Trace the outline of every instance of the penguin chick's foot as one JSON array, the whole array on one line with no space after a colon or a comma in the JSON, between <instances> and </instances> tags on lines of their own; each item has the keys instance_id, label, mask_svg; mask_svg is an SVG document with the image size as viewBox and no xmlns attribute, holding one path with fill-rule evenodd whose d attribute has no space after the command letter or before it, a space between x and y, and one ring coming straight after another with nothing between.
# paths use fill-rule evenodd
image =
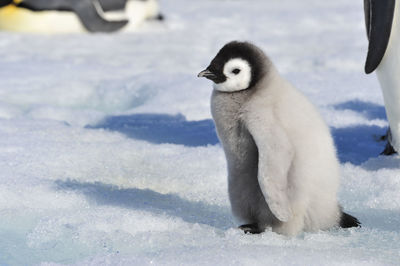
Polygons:
<instances>
[{"instance_id":1,"label":"penguin chick's foot","mask_svg":"<svg viewBox=\"0 0 400 266\"><path fill-rule=\"evenodd\" d=\"M258 224L254 223L252 224L247 224L239 226L239 229L243 230L245 234L259 234L265 231L259 227Z\"/></svg>"}]
</instances>

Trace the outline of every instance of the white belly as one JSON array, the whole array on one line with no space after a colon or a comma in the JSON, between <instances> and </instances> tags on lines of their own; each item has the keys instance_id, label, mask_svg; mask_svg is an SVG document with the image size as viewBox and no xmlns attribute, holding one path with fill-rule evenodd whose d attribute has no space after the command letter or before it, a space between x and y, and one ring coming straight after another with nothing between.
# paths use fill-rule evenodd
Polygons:
<instances>
[{"instance_id":1,"label":"white belly","mask_svg":"<svg viewBox=\"0 0 400 266\"><path fill-rule=\"evenodd\" d=\"M384 58L376 70L378 79L380 83L383 95L387 115L392 135L392 145L397 152L400 152L400 1L396 1L393 25L389 42Z\"/></svg>"},{"instance_id":2,"label":"white belly","mask_svg":"<svg viewBox=\"0 0 400 266\"><path fill-rule=\"evenodd\" d=\"M129 22L127 26L123 28L123 31L133 31L142 23L146 20L148 19L155 18L159 13L159 7L157 2L156 0L138 1L134 1L132 0L127 2L126 9L125 14L126 12L126 17L128 18Z\"/></svg>"}]
</instances>

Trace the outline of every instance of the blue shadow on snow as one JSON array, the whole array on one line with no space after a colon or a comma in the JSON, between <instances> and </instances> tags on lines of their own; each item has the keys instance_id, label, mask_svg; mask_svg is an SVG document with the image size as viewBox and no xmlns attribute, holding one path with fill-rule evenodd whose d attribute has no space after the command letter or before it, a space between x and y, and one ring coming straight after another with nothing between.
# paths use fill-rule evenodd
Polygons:
<instances>
[{"instance_id":1,"label":"blue shadow on snow","mask_svg":"<svg viewBox=\"0 0 400 266\"><path fill-rule=\"evenodd\" d=\"M131 138L142 140L158 144L164 143L179 144L187 146L199 146L214 145L219 143L216 133L213 121L209 119L198 121L187 121L183 115L153 114L135 114L131 115L111 116L95 126L87 126L87 128L101 128L122 133ZM376 126L359 125L343 128L330 128L337 148L339 158L342 163L346 162L350 162L357 165L361 164L371 158L377 157L383 150L385 145L385 141L379 141L380 137L386 134L386 129ZM361 113L369 119L386 119L385 111L384 107L376 104L357 100L347 101L334 106L335 109L344 110L351 110Z\"/></svg>"},{"instance_id":2,"label":"blue shadow on snow","mask_svg":"<svg viewBox=\"0 0 400 266\"><path fill-rule=\"evenodd\" d=\"M387 129L376 126L372 126L360 125L359 126L355 126L343 128L331 128L331 130L338 153L339 160L343 163L345 162L349 162L356 165L359 165L372 158L378 157L383 150L385 146L385 142L379 140L380 136L385 135Z\"/></svg>"},{"instance_id":3,"label":"blue shadow on snow","mask_svg":"<svg viewBox=\"0 0 400 266\"><path fill-rule=\"evenodd\" d=\"M159 144L163 143L180 144L187 146L205 146L210 144L213 145L219 142L216 134L214 125L212 120L210 119L198 121L187 121L183 115L151 114L133 114L135 115L115 116L108 117L100 123L94 126L87 126L87 128L101 128L122 133L131 138L148 141L149 142Z\"/></svg>"},{"instance_id":4,"label":"blue shadow on snow","mask_svg":"<svg viewBox=\"0 0 400 266\"><path fill-rule=\"evenodd\" d=\"M82 193L90 200L94 201L97 205L105 205L121 207L130 209L147 211L157 215L168 215L178 217L187 222L192 223L196 223L208 225L223 230L233 227L234 223L228 207L222 207L201 202L190 201L173 194L162 194L149 189L127 188L122 188L98 182L94 183L83 183L76 181L64 181L58 180L55 183L57 189L67 191L74 191Z\"/></svg>"},{"instance_id":5,"label":"blue shadow on snow","mask_svg":"<svg viewBox=\"0 0 400 266\"><path fill-rule=\"evenodd\" d=\"M385 147L386 141L381 141L380 138L386 134L387 128L377 127L379 126L358 125L344 128L330 128L337 148L339 158L341 162L349 162L358 165L372 158L378 157ZM352 100L332 106L339 110L351 110L360 113L368 119L377 119L386 120L386 114L384 106L373 103L356 100Z\"/></svg>"}]
</instances>

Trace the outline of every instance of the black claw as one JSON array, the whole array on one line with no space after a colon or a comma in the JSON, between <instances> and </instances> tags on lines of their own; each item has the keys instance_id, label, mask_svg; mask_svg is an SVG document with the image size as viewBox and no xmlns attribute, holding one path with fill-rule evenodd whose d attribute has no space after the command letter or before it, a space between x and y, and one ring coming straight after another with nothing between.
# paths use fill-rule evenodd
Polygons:
<instances>
[{"instance_id":1,"label":"black claw","mask_svg":"<svg viewBox=\"0 0 400 266\"><path fill-rule=\"evenodd\" d=\"M392 146L389 141L388 141L385 147L385 149L379 154L388 156L390 155L397 154L397 153Z\"/></svg>"},{"instance_id":2,"label":"black claw","mask_svg":"<svg viewBox=\"0 0 400 266\"><path fill-rule=\"evenodd\" d=\"M397 154L397 152L396 152L391 144L392 138L390 127L387 131L386 135L381 137L381 140L386 140L387 142L384 151L381 152L381 155L390 155Z\"/></svg>"},{"instance_id":3,"label":"black claw","mask_svg":"<svg viewBox=\"0 0 400 266\"><path fill-rule=\"evenodd\" d=\"M259 227L258 224L254 223L252 224L247 224L239 226L239 229L243 230L245 234L259 234L265 231Z\"/></svg>"}]
</instances>

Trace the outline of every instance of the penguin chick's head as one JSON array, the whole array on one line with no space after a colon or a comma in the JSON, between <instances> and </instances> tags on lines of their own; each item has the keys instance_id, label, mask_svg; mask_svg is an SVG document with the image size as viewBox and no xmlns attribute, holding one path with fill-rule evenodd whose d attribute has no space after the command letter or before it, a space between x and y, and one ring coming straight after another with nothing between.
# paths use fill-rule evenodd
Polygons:
<instances>
[{"instance_id":1,"label":"penguin chick's head","mask_svg":"<svg viewBox=\"0 0 400 266\"><path fill-rule=\"evenodd\" d=\"M266 65L267 59L263 52L253 44L246 42L233 41L225 45L218 53L207 68L199 73L197 77L204 77L213 81L214 83L214 88L219 91L228 92L232 92L244 90L253 87L261 78L266 72Z\"/></svg>"}]
</instances>

